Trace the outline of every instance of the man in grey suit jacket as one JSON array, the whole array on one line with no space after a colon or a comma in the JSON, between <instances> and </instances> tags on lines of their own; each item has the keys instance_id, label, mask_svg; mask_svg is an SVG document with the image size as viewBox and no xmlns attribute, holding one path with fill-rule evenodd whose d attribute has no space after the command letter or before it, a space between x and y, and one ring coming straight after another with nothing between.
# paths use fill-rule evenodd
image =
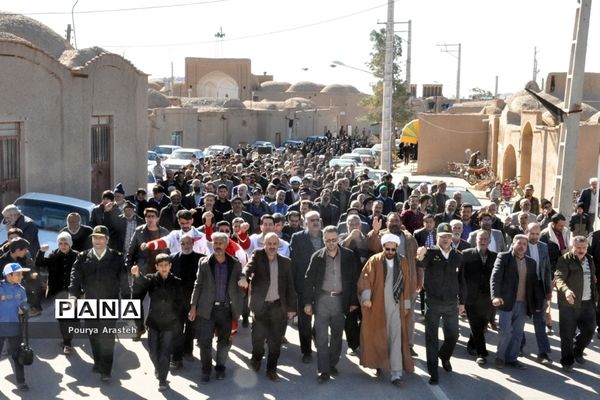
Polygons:
<instances>
[{"instance_id":1,"label":"man in grey suit jacket","mask_svg":"<svg viewBox=\"0 0 600 400\"><path fill-rule=\"evenodd\" d=\"M550 364L551 362L548 355L551 351L546 330L545 313L547 302L551 300L552 296L552 276L547 245L539 240L541 232L541 226L537 223L530 223L528 226L528 237L529 241L526 255L534 259L537 264L537 276L543 289L545 298L542 310L534 310L533 315L533 321L538 349L537 361L543 364ZM525 345L525 336L523 336L522 349Z\"/></svg>"},{"instance_id":2,"label":"man in grey suit jacket","mask_svg":"<svg viewBox=\"0 0 600 400\"><path fill-rule=\"evenodd\" d=\"M202 382L207 383L210 379L210 375L212 371L212 342L215 331L217 332L216 377L217 381L225 378L225 364L230 346L231 321L239 319L242 307L242 293L238 286L246 286L247 284L241 270L241 265L237 259L228 255L225 251L229 241L228 235L218 232L212 234L213 246L213 254L200 260L196 281L194 285L188 318L193 322L198 316L197 331L200 343L202 370Z\"/></svg>"},{"instance_id":3,"label":"man in grey suit jacket","mask_svg":"<svg viewBox=\"0 0 600 400\"><path fill-rule=\"evenodd\" d=\"M256 372L260 369L261 361L265 352L265 339L268 347L267 368L267 377L274 382L280 380L276 372L278 359L280 354L282 339L287 320L296 314L296 296L291 268L291 262L289 258L278 255L279 237L274 231L265 235L265 248L255 251L247 266L246 276L251 282L249 293L249 308L254 314L254 323L252 327L252 357L250 363L251 368Z\"/></svg>"},{"instance_id":4,"label":"man in grey suit jacket","mask_svg":"<svg viewBox=\"0 0 600 400\"><path fill-rule=\"evenodd\" d=\"M487 230L490 234L490 239L489 250L497 253L502 252L507 250L504 236L502 232L498 230L492 228L493 218L491 214L486 212L484 213L480 213L478 218L479 218L480 229ZM477 230L470 233L467 240L473 248L476 246L476 240Z\"/></svg>"}]
</instances>

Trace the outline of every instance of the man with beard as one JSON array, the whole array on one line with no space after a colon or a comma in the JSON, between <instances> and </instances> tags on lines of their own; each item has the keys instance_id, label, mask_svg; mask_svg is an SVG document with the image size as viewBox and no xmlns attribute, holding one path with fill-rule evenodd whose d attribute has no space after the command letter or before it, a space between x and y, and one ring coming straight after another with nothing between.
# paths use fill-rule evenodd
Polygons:
<instances>
[{"instance_id":1,"label":"man with beard","mask_svg":"<svg viewBox=\"0 0 600 400\"><path fill-rule=\"evenodd\" d=\"M456 219L449 222L452 230L452 238L451 247L460 252L471 247L469 243L461 238L463 233L463 228L464 226L462 221Z\"/></svg>"},{"instance_id":2,"label":"man with beard","mask_svg":"<svg viewBox=\"0 0 600 400\"><path fill-rule=\"evenodd\" d=\"M202 190L202 182L198 179L193 179L191 185L192 191L185 196L182 201L182 206L187 209L191 210L196 208L200 206L203 195Z\"/></svg>"},{"instance_id":3,"label":"man with beard","mask_svg":"<svg viewBox=\"0 0 600 400\"><path fill-rule=\"evenodd\" d=\"M489 285L490 279L497 253L488 250L490 235L489 231L481 229L476 232L476 247L466 249L462 252L463 260L462 271L465 280L467 296L465 300L465 307L471 331L467 345L467 351L472 355L476 355L476 363L482 365L487 362L486 358L489 354L486 348L484 332L488 322L490 313L493 308L490 297L490 289Z\"/></svg>"},{"instance_id":4,"label":"man with beard","mask_svg":"<svg viewBox=\"0 0 600 400\"><path fill-rule=\"evenodd\" d=\"M456 200L452 199L448 199L445 203L445 207L442 213L435 214L435 224L436 228L440 223L449 223L453 219L455 219L456 205Z\"/></svg>"},{"instance_id":5,"label":"man with beard","mask_svg":"<svg viewBox=\"0 0 600 400\"><path fill-rule=\"evenodd\" d=\"M487 212L479 213L479 219L480 229L472 232L469 236L467 240L471 246L476 246L476 235L479 230L486 230L490 235L490 242L488 246L489 250L497 253L502 252L506 250L506 246L503 233L501 231L492 228L493 216Z\"/></svg>"},{"instance_id":6,"label":"man with beard","mask_svg":"<svg viewBox=\"0 0 600 400\"><path fill-rule=\"evenodd\" d=\"M402 369L410 373L414 372L414 366L410 353L408 327L405 323L411 306L413 294L415 290L413 274L406 258L397 254L397 250L400 243L399 237L393 234L384 234L381 239L383 252L376 254L369 259L363 269L358 282L358 289L362 307L363 321L361 328L361 365L370 368L376 368L379 375L383 368L390 369L391 383L399 387L402 383Z\"/></svg>"},{"instance_id":7,"label":"man with beard","mask_svg":"<svg viewBox=\"0 0 600 400\"><path fill-rule=\"evenodd\" d=\"M204 225L202 218L205 212L212 212L213 216L215 222L220 222L223 218L223 214L215 208L216 196L215 194L209 192L204 195L203 200L203 206L197 207L194 209L193 216L193 226L198 228Z\"/></svg>"},{"instance_id":8,"label":"man with beard","mask_svg":"<svg viewBox=\"0 0 600 400\"><path fill-rule=\"evenodd\" d=\"M68 214L66 219L67 225L59 231L62 232L66 232L70 234L72 238L73 242L72 249L78 252L90 249L92 247L91 242L91 237L92 229L90 226L81 224L81 218L80 214L74 212Z\"/></svg>"},{"instance_id":9,"label":"man with beard","mask_svg":"<svg viewBox=\"0 0 600 400\"><path fill-rule=\"evenodd\" d=\"M423 227L423 219L425 215L419 208L420 205L419 200L419 196L415 196L411 195L408 199L409 203L409 209L402 211L400 216L402 224L404 225L406 230L407 230L412 234L417 229ZM396 191L400 190L399 187Z\"/></svg>"}]
</instances>

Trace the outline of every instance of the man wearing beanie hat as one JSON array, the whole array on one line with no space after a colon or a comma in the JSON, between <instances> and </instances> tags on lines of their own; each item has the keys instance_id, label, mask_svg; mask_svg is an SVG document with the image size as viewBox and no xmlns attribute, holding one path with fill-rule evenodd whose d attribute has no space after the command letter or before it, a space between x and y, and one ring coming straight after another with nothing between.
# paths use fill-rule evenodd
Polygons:
<instances>
[{"instance_id":1,"label":"man wearing beanie hat","mask_svg":"<svg viewBox=\"0 0 600 400\"><path fill-rule=\"evenodd\" d=\"M425 333L427 366L430 377L429 383L433 385L437 384L439 380L438 371L438 357L441 361L443 368L448 372L452 371L450 360L459 337L458 322L458 315L464 312L465 283L462 267L462 255L451 247L452 237L452 227L446 222L437 225L437 245L430 248L420 247L417 251L417 261L419 287L424 287L426 294ZM444 337L444 343L439 348L438 337L438 329L442 318Z\"/></svg>"},{"instance_id":2,"label":"man wearing beanie hat","mask_svg":"<svg viewBox=\"0 0 600 400\"><path fill-rule=\"evenodd\" d=\"M114 192L114 196L115 202L121 212L123 211L125 204L125 192L122 183L119 182L116 186L113 192Z\"/></svg>"},{"instance_id":3,"label":"man wearing beanie hat","mask_svg":"<svg viewBox=\"0 0 600 400\"><path fill-rule=\"evenodd\" d=\"M372 256L367 262L363 268L358 281L358 290L362 307L362 316L360 352L361 365L370 368L376 368L380 374L381 369L389 369L392 383L397 386L401 386L403 369L410 373L414 372L414 364L412 359L408 340L409 336L409 325L404 323L411 307L413 293L416 289L413 274L406 257L396 254L400 243L399 237L388 232L380 238L383 251Z\"/></svg>"},{"instance_id":4,"label":"man wearing beanie hat","mask_svg":"<svg viewBox=\"0 0 600 400\"><path fill-rule=\"evenodd\" d=\"M44 253L48 251L48 244L43 244L37 254L35 264L37 268L46 268L48 271L48 283L46 293L47 298L54 296L58 299L64 299L68 298L68 290L72 267L77 257L77 252L72 249L73 242L71 235L67 232L60 232L57 238L57 248L46 257ZM72 351L72 346L71 342L73 337L72 331L69 333L69 327L78 327L79 323L75 320L59 319L59 327L63 338L62 345L64 354L69 355Z\"/></svg>"}]
</instances>

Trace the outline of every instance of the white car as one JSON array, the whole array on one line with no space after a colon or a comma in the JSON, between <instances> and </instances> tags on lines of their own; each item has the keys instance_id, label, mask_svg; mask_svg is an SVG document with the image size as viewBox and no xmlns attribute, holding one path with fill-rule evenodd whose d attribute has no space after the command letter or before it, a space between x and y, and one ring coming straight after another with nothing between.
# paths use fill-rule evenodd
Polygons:
<instances>
[{"instance_id":1,"label":"white car","mask_svg":"<svg viewBox=\"0 0 600 400\"><path fill-rule=\"evenodd\" d=\"M235 153L234 149L229 146L223 145L211 145L206 148L203 153L207 157L215 156L220 154L230 156L234 155Z\"/></svg>"},{"instance_id":2,"label":"white car","mask_svg":"<svg viewBox=\"0 0 600 400\"><path fill-rule=\"evenodd\" d=\"M174 150L171 155L163 164L167 170L177 171L184 167L188 165L192 162L192 155L196 156L197 160L204 160L204 155L201 149L187 148L179 148L181 149Z\"/></svg>"},{"instance_id":3,"label":"white car","mask_svg":"<svg viewBox=\"0 0 600 400\"><path fill-rule=\"evenodd\" d=\"M158 154L158 155L163 161L169 158L173 151L174 151L181 148L181 146L171 145L157 145L159 146L155 146L152 150L153 151Z\"/></svg>"},{"instance_id":4,"label":"white car","mask_svg":"<svg viewBox=\"0 0 600 400\"><path fill-rule=\"evenodd\" d=\"M336 159L331 159L329 162L329 166L332 167L337 165L338 166L343 169L352 165L353 165L358 168L358 164L355 160L351 159L344 159L338 158Z\"/></svg>"},{"instance_id":5,"label":"white car","mask_svg":"<svg viewBox=\"0 0 600 400\"><path fill-rule=\"evenodd\" d=\"M45 244L49 245L50 251L57 248L56 239L60 230L67 225L66 220L68 214L75 211L81 215L83 225L88 225L95 204L88 201L70 197L52 194L33 192L29 192L18 198L14 203L18 207L22 214L32 219L38 229L38 237L40 245ZM0 240L6 240L7 234L7 227L3 222L0 227ZM37 255L31 254L33 258Z\"/></svg>"},{"instance_id":6,"label":"white car","mask_svg":"<svg viewBox=\"0 0 600 400\"><path fill-rule=\"evenodd\" d=\"M352 154L356 154L360 155L362 162L363 163L370 166L373 166L375 162L375 159L372 153L371 148L356 148L352 150Z\"/></svg>"}]
</instances>

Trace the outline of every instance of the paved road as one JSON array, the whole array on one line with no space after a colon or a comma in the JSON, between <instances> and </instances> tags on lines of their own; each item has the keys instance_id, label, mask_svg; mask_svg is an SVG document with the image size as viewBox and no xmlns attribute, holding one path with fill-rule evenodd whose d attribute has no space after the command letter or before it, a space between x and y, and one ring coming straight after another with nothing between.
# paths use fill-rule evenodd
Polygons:
<instances>
[{"instance_id":1,"label":"paved road","mask_svg":"<svg viewBox=\"0 0 600 400\"><path fill-rule=\"evenodd\" d=\"M534 357L537 350L532 325L527 323L527 356L520 359L529 369L521 371L510 368L498 372L492 365L479 367L467 353L465 348L469 330L466 320L460 320L461 336L452 362L455 371L449 374L440 369L440 386L428 386L425 370L424 328L422 323L416 323L416 350L418 354L416 373L405 377L404 387L400 389L393 386L385 379L375 377L372 370L364 370L359 366L357 357L344 354L339 365L340 375L328 384L320 385L316 382L316 360L311 364L301 364L297 331L290 326L286 337L291 342L283 347L279 370L283 380L277 383L269 382L264 375L264 361L262 371L256 375L245 366L251 350L249 329L240 328L239 334L234 337L234 343L228 363L227 378L223 381L212 381L207 385L199 385L200 361L186 362L184 369L170 376L171 390L163 394L158 392L152 366L146 350L146 337L139 343L124 338L116 345L113 381L109 384L101 383L98 375L91 373L91 358L88 340L79 339L74 342L77 351L68 357L61 354L57 339L35 339L32 344L38 356L33 365L25 369L31 391L22 398L41 399L65 398L118 399L183 399L187 398L250 399L280 399L385 398L424 399L479 399L500 400L524 398L529 399L596 399L600 397L600 341L596 337L586 352L587 363L583 366L576 365L574 374L564 374L559 367L560 342L557 335L550 337L554 363L550 368L537 364ZM0 364L0 399L15 399L20 397L13 384L14 379L7 357L2 357ZM492 361L497 341L497 332L489 331L487 335ZM37 320L52 321L53 312L50 304ZM194 355L199 358L199 351L196 347Z\"/></svg>"}]
</instances>

